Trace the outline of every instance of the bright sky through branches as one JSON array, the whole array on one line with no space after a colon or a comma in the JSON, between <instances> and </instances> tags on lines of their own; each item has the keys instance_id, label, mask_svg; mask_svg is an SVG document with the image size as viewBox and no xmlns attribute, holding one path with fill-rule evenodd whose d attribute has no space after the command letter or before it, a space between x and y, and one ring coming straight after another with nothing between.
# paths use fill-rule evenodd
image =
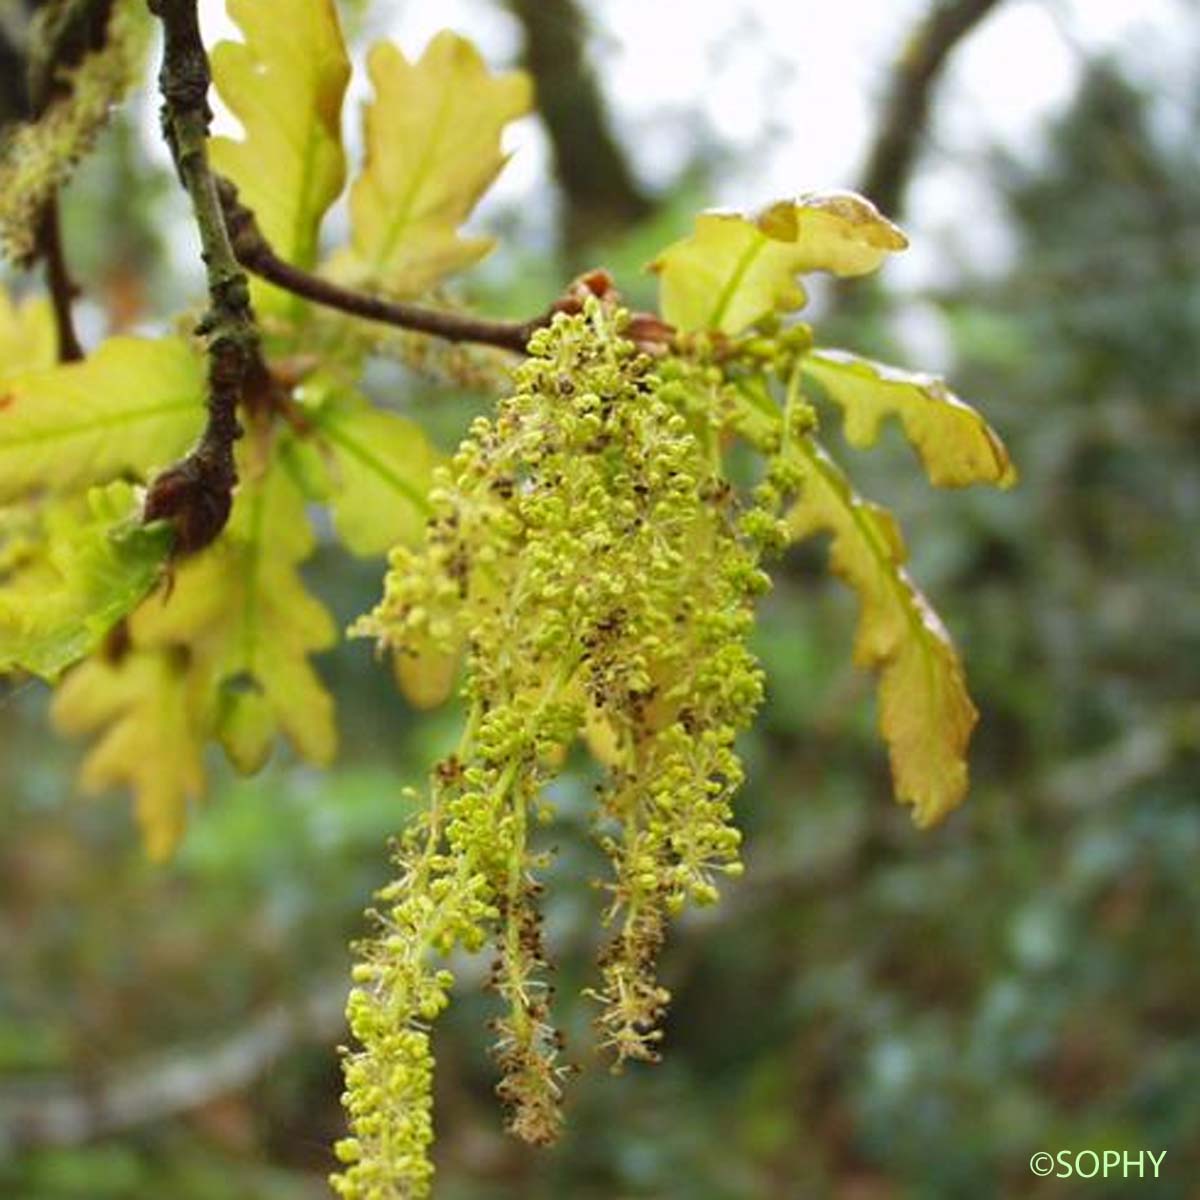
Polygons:
<instances>
[{"instance_id":1,"label":"bright sky through branches","mask_svg":"<svg viewBox=\"0 0 1200 1200\"><path fill-rule=\"evenodd\" d=\"M698 148L731 153L730 167L720 169L714 202L744 208L806 189L854 186L872 129L889 62L929 0L849 0L836 6L809 0L659 0L596 0L586 5L597 26L592 48L619 131L640 174L651 184L668 183ZM1084 59L1099 52L1121 52L1143 67L1165 96L1185 76L1188 51L1197 47L1195 9L1184 0L1007 0L957 51L936 107L932 153L915 180L904 222L914 246L889 269L894 285L919 288L936 280L947 259L932 234L972 216L971 260L979 266L1004 262L1008 241L979 169L979 155L998 140L1014 148L1031 143L1043 118L1067 104ZM438 3L374 4L368 8L369 34L394 38L409 53L417 53L444 26L470 36L492 62L502 66L516 60L520 31L498 0L442 0ZM482 211L482 221L500 205L540 214L548 170L547 146L536 122L527 119L512 131L513 158ZM200 0L207 39L238 35L224 15L223 0ZM358 72L350 94L350 113L365 96L363 72ZM357 139L357 120L350 120L349 141Z\"/></svg>"}]
</instances>

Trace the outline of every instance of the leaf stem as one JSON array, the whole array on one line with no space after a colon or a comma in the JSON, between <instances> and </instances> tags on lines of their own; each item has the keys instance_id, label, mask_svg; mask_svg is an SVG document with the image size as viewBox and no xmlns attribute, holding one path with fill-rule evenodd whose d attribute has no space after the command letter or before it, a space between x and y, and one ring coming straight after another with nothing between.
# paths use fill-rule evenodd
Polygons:
<instances>
[{"instance_id":1,"label":"leaf stem","mask_svg":"<svg viewBox=\"0 0 1200 1200\"><path fill-rule=\"evenodd\" d=\"M207 274L210 307L196 329L206 335L209 360L207 425L197 446L182 460L162 472L151 485L145 505L145 520L169 518L175 527L177 553L189 554L213 542L227 521L237 478L232 447L242 432L237 417L238 403L264 396L271 383L263 359L246 276L233 251L206 146L211 112L206 98L212 75L198 25L197 0L149 0L149 7L164 26L164 51L159 83L163 98L162 127L181 182L190 196Z\"/></svg>"}]
</instances>

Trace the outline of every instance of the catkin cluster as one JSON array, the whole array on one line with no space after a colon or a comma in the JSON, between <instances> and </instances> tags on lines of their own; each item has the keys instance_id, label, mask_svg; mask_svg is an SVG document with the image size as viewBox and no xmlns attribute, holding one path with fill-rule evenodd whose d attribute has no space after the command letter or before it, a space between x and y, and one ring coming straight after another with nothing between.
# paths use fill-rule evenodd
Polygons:
<instances>
[{"instance_id":1,"label":"catkin cluster","mask_svg":"<svg viewBox=\"0 0 1200 1200\"><path fill-rule=\"evenodd\" d=\"M596 988L599 1030L616 1061L654 1057L667 994L654 975L667 921L686 904L714 902L719 877L740 870L730 802L743 774L732 744L762 698L761 674L745 645L755 599L768 585L757 564L759 542L775 529L757 508L742 514L720 468L719 417L702 412L621 334L626 315L593 299L579 316L561 315L535 338L493 420L479 419L431 493L434 511L423 548L393 552L384 600L357 628L399 655L465 652L466 727L458 750L435 768L428 807L399 844L399 878L380 893L375 935L362 944L348 1014L357 1049L346 1053L346 1102L353 1134L337 1148L346 1170L333 1181L343 1197L418 1197L429 1193L431 1124L429 1024L447 1002L451 977L430 963L456 946L475 950L491 939L496 953L489 981L502 1002L495 1047L510 1130L534 1144L553 1140L560 1128L561 1042L550 1021L533 828L552 817L543 791L570 744L582 734L608 771L595 814L597 835L612 864L604 922L610 927Z\"/></svg>"}]
</instances>

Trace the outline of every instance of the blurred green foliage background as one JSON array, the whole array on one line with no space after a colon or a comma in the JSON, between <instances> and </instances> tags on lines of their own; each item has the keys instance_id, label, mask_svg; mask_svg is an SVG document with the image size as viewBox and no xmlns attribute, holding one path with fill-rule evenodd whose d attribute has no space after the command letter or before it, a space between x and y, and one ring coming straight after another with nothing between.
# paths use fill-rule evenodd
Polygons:
<instances>
[{"instance_id":1,"label":"blurred green foliage background","mask_svg":"<svg viewBox=\"0 0 1200 1200\"><path fill-rule=\"evenodd\" d=\"M885 757L875 737L871 681L850 666L853 599L818 573L822 546L794 551L765 607L757 646L769 670L769 704L744 747L751 777L741 805L748 870L717 909L682 921L664 962L674 999L664 1064L613 1078L597 1064L572 1085L567 1138L551 1152L531 1152L501 1134L484 1028L491 1007L470 967L439 1039L439 1195L447 1200L841 1198L1200 1197L1200 478L1200 157L1194 137L1164 134L1149 93L1116 57L1089 61L1073 100L1019 156L999 150L981 157L1016 251L1003 273L959 261L951 284L923 296L947 337L952 381L1002 431L1024 476L1012 494L930 494L897 436L871 457L845 450L864 492L897 508L914 552L913 571L956 633L983 719L973 750L973 797L942 829L920 835L890 800ZM367 897L387 877L386 841L406 817L401 791L454 742L456 712L410 712L364 644L349 643L321 664L339 699L343 745L338 767L321 775L279 758L255 780L236 780L214 763L215 785L175 862L154 868L143 859L124 800L82 801L71 790L78 749L49 733L44 690L18 682L0 696L0 1193L18 1200L266 1200L320 1196L340 1122L337 1054L349 951ZM66 197L70 255L92 298L89 320L138 321L185 289L165 252L175 201L169 179L144 163L133 117L117 121ZM495 311L534 312L578 263L605 262L646 303L640 265L687 221L707 189L701 160L672 192L630 207L587 243L588 214L573 213L561 252L510 246L474 297ZM559 786L558 859L549 879L548 939L559 964L560 1013L576 1061L589 1062L588 1002L576 998L596 947L596 858L586 846L587 774L572 770ZM893 333L912 297L888 293L887 278L857 299L834 295L824 338L916 366ZM1167 1151L1160 1180L1038 1180L1027 1167L1033 1151ZM326 550L312 563L309 582L345 622L374 603L380 571ZM378 389L452 445L482 397L431 398L427 385L383 373ZM1200 119L1200 72L1184 127Z\"/></svg>"}]
</instances>

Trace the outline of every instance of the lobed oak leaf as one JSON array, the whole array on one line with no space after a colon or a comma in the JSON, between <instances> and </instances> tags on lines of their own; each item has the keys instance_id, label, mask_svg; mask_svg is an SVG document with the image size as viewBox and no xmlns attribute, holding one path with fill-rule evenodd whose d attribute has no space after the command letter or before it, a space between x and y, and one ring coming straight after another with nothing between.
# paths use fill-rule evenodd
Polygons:
<instances>
[{"instance_id":1,"label":"lobed oak leaf","mask_svg":"<svg viewBox=\"0 0 1200 1200\"><path fill-rule=\"evenodd\" d=\"M796 275L822 270L841 276L857 276L877 270L888 254L906 248L907 238L866 199L848 192L813 193L774 203L754 216L720 210L700 214L693 233L669 246L649 266L660 277L661 309L664 319L684 332L707 330L735 335L774 311L791 311L801 308L808 298Z\"/></svg>"},{"instance_id":2,"label":"lobed oak leaf","mask_svg":"<svg viewBox=\"0 0 1200 1200\"><path fill-rule=\"evenodd\" d=\"M898 800L913 806L917 825L935 824L963 800L968 782L966 750L978 714L967 692L962 665L945 627L904 569L906 551L898 526L888 511L857 496L842 472L813 438L806 436L792 440L804 473L800 495L789 516L789 531L796 541L822 529L831 533L830 568L857 591L861 605L854 655L859 664L879 671L879 724L889 748L894 787Z\"/></svg>"},{"instance_id":3,"label":"lobed oak leaf","mask_svg":"<svg viewBox=\"0 0 1200 1200\"><path fill-rule=\"evenodd\" d=\"M490 73L474 45L455 34L445 30L434 37L419 60L410 63L392 43L375 44L368 56L368 70L376 95L365 111L364 132L366 155L363 170L351 189L352 248L338 266L361 283L370 283L396 296L411 297L426 291L444 277L476 262L493 248L492 238L460 236L459 228L508 160L500 145L505 124L529 112L533 98L530 80L524 72Z\"/></svg>"},{"instance_id":4,"label":"lobed oak leaf","mask_svg":"<svg viewBox=\"0 0 1200 1200\"><path fill-rule=\"evenodd\" d=\"M132 610L157 583L171 547L171 532L164 524L142 525L139 500L129 485L120 481L91 491L86 497L52 504L43 515L37 548L0 589L0 671L25 670L53 682L65 668L94 650L117 622Z\"/></svg>"},{"instance_id":5,"label":"lobed oak leaf","mask_svg":"<svg viewBox=\"0 0 1200 1200\"><path fill-rule=\"evenodd\" d=\"M272 733L284 732L304 758L323 765L332 759L336 743L331 699L309 662L310 655L333 644L335 629L327 610L305 589L297 569L316 544L305 513L304 496L276 453L264 466L252 462L253 446L246 446L239 455L242 481L226 531L209 549L180 564L170 597L144 605L130 618L130 639L139 647L186 646L193 661L192 670L206 678L206 688L215 695L230 687L261 693L270 714ZM230 728L229 743L243 746L243 730ZM228 706L217 714L230 721ZM220 726L214 732L221 738L226 731Z\"/></svg>"},{"instance_id":6,"label":"lobed oak leaf","mask_svg":"<svg viewBox=\"0 0 1200 1200\"><path fill-rule=\"evenodd\" d=\"M142 479L182 455L199 433L204 423L206 390L204 362L186 339L171 337L155 340L118 336L105 342L88 359L13 376L0 384L0 502L10 501L39 490L60 495L129 475Z\"/></svg>"},{"instance_id":7,"label":"lobed oak leaf","mask_svg":"<svg viewBox=\"0 0 1200 1200\"><path fill-rule=\"evenodd\" d=\"M332 759L336 746L332 700L310 663L310 655L332 644L335 630L328 612L306 590L297 569L315 546L302 494L278 445L265 449L250 437L238 447L240 483L228 525L216 543L178 565L171 589L148 597L127 619L121 655L91 658L68 677L56 702L56 716L63 730L101 733L85 763L81 780L89 790L123 783L133 790L149 853L157 858L170 853L181 832L187 801L201 794L205 782L199 752L210 738L221 741L234 765L246 772L262 767L278 734L284 734L304 759L323 765ZM160 734L168 751L154 754L147 746Z\"/></svg>"},{"instance_id":8,"label":"lobed oak leaf","mask_svg":"<svg viewBox=\"0 0 1200 1200\"><path fill-rule=\"evenodd\" d=\"M188 803L197 801L204 791L203 751L209 722L192 676L186 650L157 648L149 650L130 650L115 660L100 656L92 657L71 672L55 693L52 716L60 731L72 734L98 733L98 740L85 757L79 776L83 790L92 795L114 786L128 786L135 796L135 811L149 858L163 862L174 851L185 829Z\"/></svg>"},{"instance_id":9,"label":"lobed oak leaf","mask_svg":"<svg viewBox=\"0 0 1200 1200\"><path fill-rule=\"evenodd\" d=\"M259 228L280 258L306 269L316 265L321 219L345 186L345 158L341 137L341 110L351 70L333 0L276 0L267 6L254 0L227 0L227 10L246 38L244 43L222 42L212 52L212 72L219 95L243 125L244 140L216 137L209 143L213 166L236 184L243 202L253 211ZM256 305L268 311L296 311L304 302L256 278L251 284Z\"/></svg>"},{"instance_id":10,"label":"lobed oak leaf","mask_svg":"<svg viewBox=\"0 0 1200 1200\"><path fill-rule=\"evenodd\" d=\"M431 510L427 497L438 456L419 426L397 414L376 407L359 394L339 391L306 408L304 416L316 432L320 451L316 472L322 497L329 505L338 537L352 553L365 557L381 556L398 543L414 544L420 539Z\"/></svg>"},{"instance_id":11,"label":"lobed oak leaf","mask_svg":"<svg viewBox=\"0 0 1200 1200\"><path fill-rule=\"evenodd\" d=\"M804 360L804 370L843 411L847 441L862 448L875 444L882 421L891 414L899 419L910 442L914 445L932 482L938 486L957 487L983 481L1007 488L1017 481L1016 470L1001 439L980 414L950 391L942 380L932 375L908 372L834 349L811 352Z\"/></svg>"}]
</instances>

